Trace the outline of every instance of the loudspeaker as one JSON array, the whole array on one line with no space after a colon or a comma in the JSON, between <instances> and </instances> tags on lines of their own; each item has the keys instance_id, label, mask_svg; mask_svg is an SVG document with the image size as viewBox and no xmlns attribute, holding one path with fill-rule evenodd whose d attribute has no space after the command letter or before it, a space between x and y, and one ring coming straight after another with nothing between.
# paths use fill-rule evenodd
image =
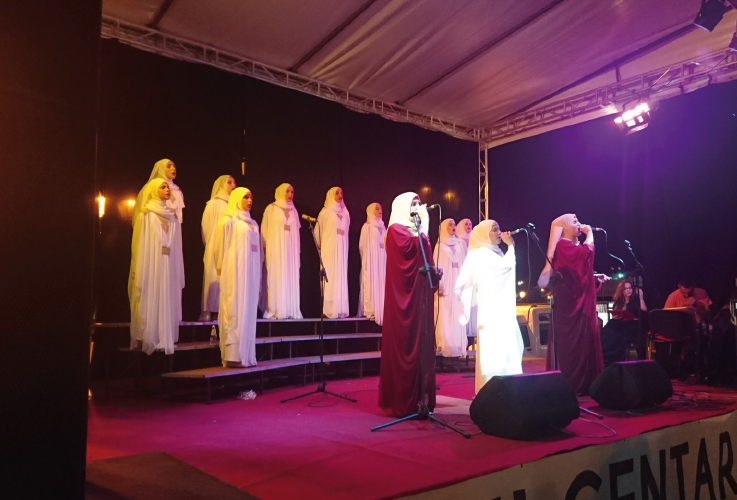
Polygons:
<instances>
[{"instance_id":1,"label":"loudspeaker","mask_svg":"<svg viewBox=\"0 0 737 500\"><path fill-rule=\"evenodd\" d=\"M553 371L525 375L495 376L482 387L470 406L470 417L483 433L511 439L523 440L532 439L565 427L579 415L579 407L573 388L560 371Z\"/></svg>"},{"instance_id":2,"label":"loudspeaker","mask_svg":"<svg viewBox=\"0 0 737 500\"><path fill-rule=\"evenodd\" d=\"M619 362L611 364L590 386L590 396L602 407L620 410L631 410L645 408L661 404L673 395L673 388L669 377L661 365L651 359L643 361Z\"/></svg>"}]
</instances>

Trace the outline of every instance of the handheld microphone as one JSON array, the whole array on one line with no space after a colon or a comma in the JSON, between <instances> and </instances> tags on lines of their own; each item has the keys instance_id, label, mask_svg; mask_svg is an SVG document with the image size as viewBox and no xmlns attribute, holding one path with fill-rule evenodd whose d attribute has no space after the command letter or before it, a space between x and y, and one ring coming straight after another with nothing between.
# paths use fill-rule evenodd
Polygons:
<instances>
[{"instance_id":1,"label":"handheld microphone","mask_svg":"<svg viewBox=\"0 0 737 500\"><path fill-rule=\"evenodd\" d=\"M520 228L510 232L511 237L512 236L517 234L522 231L526 231L528 229L524 228Z\"/></svg>"},{"instance_id":2,"label":"handheld microphone","mask_svg":"<svg viewBox=\"0 0 737 500\"><path fill-rule=\"evenodd\" d=\"M302 214L301 217L311 223L316 223L317 221L318 220L305 214Z\"/></svg>"}]
</instances>

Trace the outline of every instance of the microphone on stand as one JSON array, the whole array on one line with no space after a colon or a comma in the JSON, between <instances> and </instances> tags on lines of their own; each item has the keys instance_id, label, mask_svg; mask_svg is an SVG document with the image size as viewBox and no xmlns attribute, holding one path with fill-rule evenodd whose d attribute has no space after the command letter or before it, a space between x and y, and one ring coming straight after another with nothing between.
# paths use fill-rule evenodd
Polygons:
<instances>
[{"instance_id":1,"label":"microphone on stand","mask_svg":"<svg viewBox=\"0 0 737 500\"><path fill-rule=\"evenodd\" d=\"M440 205L438 204L432 204L427 207L427 210L431 210L433 209L440 208Z\"/></svg>"},{"instance_id":2,"label":"microphone on stand","mask_svg":"<svg viewBox=\"0 0 737 500\"><path fill-rule=\"evenodd\" d=\"M311 223L316 223L317 221L318 220L305 214L302 214L301 217L302 218L305 220L306 220Z\"/></svg>"},{"instance_id":3,"label":"microphone on stand","mask_svg":"<svg viewBox=\"0 0 737 500\"><path fill-rule=\"evenodd\" d=\"M512 231L510 231L510 235L512 236L517 234L522 231L526 231L528 229L524 228L520 228Z\"/></svg>"},{"instance_id":4,"label":"microphone on stand","mask_svg":"<svg viewBox=\"0 0 737 500\"><path fill-rule=\"evenodd\" d=\"M599 232L603 232L606 233L606 230L602 228L596 227L591 227L591 230Z\"/></svg>"}]
</instances>

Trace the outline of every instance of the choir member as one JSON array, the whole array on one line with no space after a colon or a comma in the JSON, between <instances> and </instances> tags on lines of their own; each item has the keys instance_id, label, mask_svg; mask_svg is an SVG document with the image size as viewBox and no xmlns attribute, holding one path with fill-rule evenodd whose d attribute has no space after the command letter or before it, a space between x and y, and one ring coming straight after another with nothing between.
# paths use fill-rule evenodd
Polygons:
<instances>
[{"instance_id":1,"label":"choir member","mask_svg":"<svg viewBox=\"0 0 737 500\"><path fill-rule=\"evenodd\" d=\"M469 241L470 235L472 231L473 226L471 220L466 218L458 222L456 229L456 237L463 243L464 251L468 250Z\"/></svg>"},{"instance_id":2,"label":"choir member","mask_svg":"<svg viewBox=\"0 0 737 500\"><path fill-rule=\"evenodd\" d=\"M261 273L263 261L258 223L251 218L252 194L247 188L235 188L230 195L226 213L217 224L216 234L213 238L213 249L215 264L220 280L220 293L218 323L220 330L221 355L223 366L229 367L256 366L256 329L257 309L261 287Z\"/></svg>"},{"instance_id":3,"label":"choir member","mask_svg":"<svg viewBox=\"0 0 737 500\"><path fill-rule=\"evenodd\" d=\"M343 193L341 187L333 187L328 191L324 205L318 216L318 223L315 233L323 263L329 280L324 284L324 296L323 315L328 318L343 318L349 316L349 309L347 275L349 246L348 237L350 222L350 216L343 201Z\"/></svg>"},{"instance_id":4,"label":"choir member","mask_svg":"<svg viewBox=\"0 0 737 500\"><path fill-rule=\"evenodd\" d=\"M548 346L547 363L547 370L558 369L563 373L578 393L588 394L590 384L603 371L603 365L598 318L596 308L596 294L598 277L593 273L594 255L594 244L593 231L589 225L581 225L575 214L565 214L552 221L547 256L558 274L556 279L551 280L552 270L550 263L546 263L538 281L540 287L545 288L552 281L555 305L554 316L554 336ZM586 236L583 244L579 244L578 238L582 232Z\"/></svg>"},{"instance_id":5,"label":"choir member","mask_svg":"<svg viewBox=\"0 0 737 500\"><path fill-rule=\"evenodd\" d=\"M465 357L468 343L467 328L459 322L463 312L463 307L459 297L452 292L466 253L461 242L456 237L455 232L456 226L452 218L442 221L434 254L437 266L443 270L443 274L435 299L436 329L435 328L436 349L444 357Z\"/></svg>"},{"instance_id":6,"label":"choir member","mask_svg":"<svg viewBox=\"0 0 737 500\"><path fill-rule=\"evenodd\" d=\"M421 382L424 378L426 402L431 412L435 406L435 351L432 298L427 277L418 271L424 266L423 255L419 245L423 246L429 265L433 265L431 248L427 232L427 211L416 194L409 192L398 196L392 203L392 211L386 237L387 263L379 390L379 407L397 417L404 417L416 412L422 397ZM411 215L416 210L422 221L419 234ZM437 276L432 279L437 284Z\"/></svg>"},{"instance_id":7,"label":"choir member","mask_svg":"<svg viewBox=\"0 0 737 500\"><path fill-rule=\"evenodd\" d=\"M149 182L154 179L161 179L167 182L171 193L170 199L166 201L166 205L174 211L180 224L183 224L183 208L185 207L183 194L180 188L174 182L177 175L175 163L168 159L163 159L156 162L149 178ZM134 225L139 212L142 208L145 201L141 199L145 186L139 193L133 213L133 223Z\"/></svg>"},{"instance_id":8,"label":"choir member","mask_svg":"<svg viewBox=\"0 0 737 500\"><path fill-rule=\"evenodd\" d=\"M262 247L264 251L266 268L266 289L267 297L264 314L264 318L281 319L302 319L300 308L300 285L299 281L300 259L299 215L293 204L294 190L292 186L286 183L280 185L276 190L274 202L267 206L264 212L261 228Z\"/></svg>"},{"instance_id":9,"label":"choir member","mask_svg":"<svg viewBox=\"0 0 737 500\"><path fill-rule=\"evenodd\" d=\"M476 394L494 376L522 374L522 361L524 346L516 315L516 268L514 240L508 232L501 233L498 223L492 220L485 220L475 227L470 235L469 250L455 285L455 293L463 303L462 325L469 321L473 304L477 304L477 335L475 385ZM498 246L502 241L509 246L505 254Z\"/></svg>"},{"instance_id":10,"label":"choir member","mask_svg":"<svg viewBox=\"0 0 737 500\"><path fill-rule=\"evenodd\" d=\"M386 275L386 255L384 239L386 229L382 217L382 206L378 203L372 203L367 208L367 222L362 226L359 242L359 250L362 262L358 309L358 315L372 319L379 325L383 325L383 317Z\"/></svg>"},{"instance_id":11,"label":"choir member","mask_svg":"<svg viewBox=\"0 0 737 500\"><path fill-rule=\"evenodd\" d=\"M132 254L128 287L131 310L131 348L140 347L149 356L155 349L162 349L167 354L174 354L174 345L178 339L178 330L181 319L181 291L184 286L184 272L181 239L181 226L175 212L166 205L172 195L168 182L156 177L146 185L139 195L142 205L135 219L131 250Z\"/></svg>"},{"instance_id":12,"label":"choir member","mask_svg":"<svg viewBox=\"0 0 737 500\"><path fill-rule=\"evenodd\" d=\"M210 199L207 203L203 215L201 225L203 242L205 246L204 257L204 270L200 321L210 321L212 313L217 313L219 309L219 280L215 264L213 245L218 223L225 214L228 208L228 200L231 193L236 186L235 178L228 175L222 175L214 183Z\"/></svg>"}]
</instances>

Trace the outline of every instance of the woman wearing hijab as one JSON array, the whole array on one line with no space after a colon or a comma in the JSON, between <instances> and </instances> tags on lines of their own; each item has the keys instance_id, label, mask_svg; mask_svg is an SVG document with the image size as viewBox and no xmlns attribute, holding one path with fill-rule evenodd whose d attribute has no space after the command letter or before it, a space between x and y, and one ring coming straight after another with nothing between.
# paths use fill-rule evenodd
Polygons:
<instances>
[{"instance_id":1,"label":"woman wearing hijab","mask_svg":"<svg viewBox=\"0 0 737 500\"><path fill-rule=\"evenodd\" d=\"M235 188L230 195L226 215L219 220L213 243L215 265L220 278L220 307L218 317L221 353L223 366L229 367L256 366L256 354L255 349L257 309L259 300L261 283L261 271L263 262L258 225L249 215L252 204L252 194L247 188Z\"/></svg>"},{"instance_id":2,"label":"woman wearing hijab","mask_svg":"<svg viewBox=\"0 0 737 500\"><path fill-rule=\"evenodd\" d=\"M384 237L386 231L382 216L382 206L378 203L372 203L367 208L367 222L362 226L359 243L359 250L362 262L358 309L358 316L372 319L379 325L383 325L383 316L386 273L386 255Z\"/></svg>"},{"instance_id":3,"label":"woman wearing hijab","mask_svg":"<svg viewBox=\"0 0 737 500\"><path fill-rule=\"evenodd\" d=\"M214 183L210 199L206 204L201 223L203 244L205 244L203 285L200 321L210 321L212 313L217 313L219 309L219 277L216 269L214 255L214 237L220 220L228 210L228 202L230 194L236 186L235 178L228 175L222 175Z\"/></svg>"},{"instance_id":4,"label":"woman wearing hijab","mask_svg":"<svg viewBox=\"0 0 737 500\"><path fill-rule=\"evenodd\" d=\"M552 280L555 304L554 340L548 344L547 363L547 370L558 369L563 373L578 393L588 394L590 384L603 371L603 363L596 303L597 280L601 279L593 273L594 253L594 243L593 232L589 225L581 225L575 214L565 214L552 221L547 257L559 275L553 281L551 264L547 262L537 283L541 287L545 289ZM578 238L582 233L586 235L584 243L580 245ZM557 369L554 363L557 357Z\"/></svg>"},{"instance_id":5,"label":"woman wearing hijab","mask_svg":"<svg viewBox=\"0 0 737 500\"><path fill-rule=\"evenodd\" d=\"M328 318L343 318L349 315L348 287L347 280L348 254L349 249L348 236L350 221L350 216L343 201L343 193L341 187L333 187L328 191L324 205L318 216L316 235L322 259L328 278L324 286L324 300L323 315Z\"/></svg>"},{"instance_id":6,"label":"woman wearing hijab","mask_svg":"<svg viewBox=\"0 0 737 500\"><path fill-rule=\"evenodd\" d=\"M183 208L185 207L183 194L180 188L174 182L177 175L175 163L168 159L163 159L156 162L149 178L149 182L155 179L162 179L168 184L171 195L170 199L166 201L166 206L174 212L180 224L183 224ZM144 185L137 198L133 213L133 223L134 225L138 214L146 202L142 198L145 187Z\"/></svg>"},{"instance_id":7,"label":"woman wearing hijab","mask_svg":"<svg viewBox=\"0 0 737 500\"><path fill-rule=\"evenodd\" d=\"M473 227L471 220L466 218L458 222L456 229L456 235L457 239L463 243L464 250L467 251L468 249L470 235L472 231Z\"/></svg>"},{"instance_id":8,"label":"woman wearing hijab","mask_svg":"<svg viewBox=\"0 0 737 500\"><path fill-rule=\"evenodd\" d=\"M462 244L456 237L455 232L456 228L455 223L451 218L442 221L434 254L437 265L443 272L435 299L435 312L437 320L435 333L436 343L436 349L444 357L465 357L468 344L467 327L459 322L463 312L463 306L458 296L452 292L457 279L466 254Z\"/></svg>"},{"instance_id":9,"label":"woman wearing hijab","mask_svg":"<svg viewBox=\"0 0 737 500\"><path fill-rule=\"evenodd\" d=\"M266 270L266 289L267 297L265 305L264 318L279 319L301 319L299 278L300 260L299 216L293 204L294 190L290 184L284 183L276 189L274 202L267 206L264 212L261 228L262 247L264 251Z\"/></svg>"},{"instance_id":10,"label":"woman wearing hijab","mask_svg":"<svg viewBox=\"0 0 737 500\"><path fill-rule=\"evenodd\" d=\"M156 178L149 182L141 193L142 206L135 219L132 246L132 255L128 287L131 310L131 347L136 348L140 346L145 353L150 355L155 349L162 349L167 354L174 354L174 345L178 339L178 330L181 319L181 291L184 286L184 273L181 243L181 227L174 211L166 205L172 195L168 183L162 179Z\"/></svg>"},{"instance_id":11,"label":"woman wearing hijab","mask_svg":"<svg viewBox=\"0 0 737 500\"><path fill-rule=\"evenodd\" d=\"M431 412L435 405L435 346L433 328L433 309L431 299L432 294L427 278L418 271L425 265L420 244L424 246L429 265L433 265L431 248L427 232L427 211L416 193L407 192L394 199L385 244L387 257L384 314L382 340L379 392L379 407L399 418L415 413L421 400L421 381L423 376L428 406ZM415 210L422 221L419 234L411 215ZM427 328L423 339L423 326ZM437 283L435 275L432 282Z\"/></svg>"},{"instance_id":12,"label":"woman wearing hijab","mask_svg":"<svg viewBox=\"0 0 737 500\"><path fill-rule=\"evenodd\" d=\"M472 230L469 243L469 250L455 285L455 295L462 301L463 311L460 322L466 325L471 314L472 305L477 305L477 339L475 379L475 389L476 393L494 376L522 374L522 361L524 346L516 316L516 262L514 241L509 232L502 233L497 222L492 220L484 220ZM505 254L498 246L502 241L509 246Z\"/></svg>"}]
</instances>

